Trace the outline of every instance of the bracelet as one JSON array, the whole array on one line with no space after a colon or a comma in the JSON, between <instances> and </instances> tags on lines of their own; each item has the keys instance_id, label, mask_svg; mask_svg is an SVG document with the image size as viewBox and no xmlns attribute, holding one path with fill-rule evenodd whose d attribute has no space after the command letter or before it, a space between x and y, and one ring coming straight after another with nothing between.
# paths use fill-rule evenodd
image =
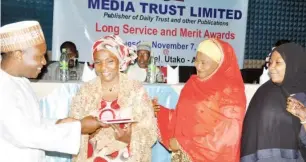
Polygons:
<instances>
[{"instance_id":1,"label":"bracelet","mask_svg":"<svg viewBox=\"0 0 306 162\"><path fill-rule=\"evenodd\" d=\"M302 121L299 123L303 124L306 124L306 120Z\"/></svg>"}]
</instances>

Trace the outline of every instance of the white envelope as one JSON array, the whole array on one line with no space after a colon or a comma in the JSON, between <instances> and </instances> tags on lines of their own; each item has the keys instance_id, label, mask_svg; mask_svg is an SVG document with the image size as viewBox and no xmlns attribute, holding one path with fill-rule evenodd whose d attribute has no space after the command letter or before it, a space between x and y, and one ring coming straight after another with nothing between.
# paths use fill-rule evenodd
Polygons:
<instances>
[{"instance_id":1,"label":"white envelope","mask_svg":"<svg viewBox=\"0 0 306 162\"><path fill-rule=\"evenodd\" d=\"M96 72L95 74L95 69L90 69L87 63L88 62L85 62L83 70L82 79L83 82L87 82L95 78L96 76L97 78Z\"/></svg>"},{"instance_id":2,"label":"white envelope","mask_svg":"<svg viewBox=\"0 0 306 162\"><path fill-rule=\"evenodd\" d=\"M167 65L167 84L178 84L179 82L179 65L175 68L174 69L169 65Z\"/></svg>"}]
</instances>

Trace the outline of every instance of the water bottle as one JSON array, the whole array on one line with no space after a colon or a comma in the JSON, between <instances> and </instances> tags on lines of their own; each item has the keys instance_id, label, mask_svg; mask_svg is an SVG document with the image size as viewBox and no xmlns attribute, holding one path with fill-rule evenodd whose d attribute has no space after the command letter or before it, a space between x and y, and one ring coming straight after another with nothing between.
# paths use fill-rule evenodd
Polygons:
<instances>
[{"instance_id":1,"label":"water bottle","mask_svg":"<svg viewBox=\"0 0 306 162\"><path fill-rule=\"evenodd\" d=\"M151 56L149 66L148 64L147 78L147 82L151 83L155 83L156 81L156 69L154 56Z\"/></svg>"},{"instance_id":2,"label":"water bottle","mask_svg":"<svg viewBox=\"0 0 306 162\"><path fill-rule=\"evenodd\" d=\"M158 65L156 71L157 75L156 73L156 82L159 83L164 83L164 75L162 71L162 69L161 62L158 62Z\"/></svg>"},{"instance_id":3,"label":"water bottle","mask_svg":"<svg viewBox=\"0 0 306 162\"><path fill-rule=\"evenodd\" d=\"M61 81L65 82L69 80L69 70L68 65L69 57L68 59L67 49L65 48L63 48L62 51L59 64L59 68L60 74L59 73L60 77L59 75L60 81Z\"/></svg>"},{"instance_id":4,"label":"water bottle","mask_svg":"<svg viewBox=\"0 0 306 162\"><path fill-rule=\"evenodd\" d=\"M161 70L161 67L160 69L156 76L156 81L159 83L164 83L164 76Z\"/></svg>"}]
</instances>

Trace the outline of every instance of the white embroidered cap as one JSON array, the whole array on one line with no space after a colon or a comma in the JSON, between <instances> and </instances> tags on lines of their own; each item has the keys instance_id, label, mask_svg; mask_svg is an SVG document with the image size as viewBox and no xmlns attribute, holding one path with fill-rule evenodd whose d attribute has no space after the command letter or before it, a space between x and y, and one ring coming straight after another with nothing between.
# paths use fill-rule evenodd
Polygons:
<instances>
[{"instance_id":1,"label":"white embroidered cap","mask_svg":"<svg viewBox=\"0 0 306 162\"><path fill-rule=\"evenodd\" d=\"M11 52L13 51L26 49L30 47L44 43L45 43L45 39L40 25L39 22L35 21L20 21L22 22L18 22L6 25L0 28L1 47L0 51L5 53L7 52Z\"/></svg>"},{"instance_id":2,"label":"white embroidered cap","mask_svg":"<svg viewBox=\"0 0 306 162\"><path fill-rule=\"evenodd\" d=\"M138 44L137 47L137 51L141 50L145 50L151 52L152 43L146 42L142 42Z\"/></svg>"}]
</instances>

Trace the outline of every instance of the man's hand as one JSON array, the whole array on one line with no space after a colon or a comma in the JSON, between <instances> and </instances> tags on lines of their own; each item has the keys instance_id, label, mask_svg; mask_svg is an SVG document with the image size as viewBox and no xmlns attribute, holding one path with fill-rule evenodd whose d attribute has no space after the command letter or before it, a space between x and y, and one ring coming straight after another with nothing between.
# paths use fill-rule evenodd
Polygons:
<instances>
[{"instance_id":1,"label":"man's hand","mask_svg":"<svg viewBox=\"0 0 306 162\"><path fill-rule=\"evenodd\" d=\"M100 131L102 128L102 127L98 129L93 133L89 135L89 139L91 139L95 137L95 135L97 135Z\"/></svg>"},{"instance_id":2,"label":"man's hand","mask_svg":"<svg viewBox=\"0 0 306 162\"><path fill-rule=\"evenodd\" d=\"M127 144L129 144L131 140L131 124L126 124L124 128L122 130L119 125L120 124L111 124L111 127L114 129L115 133L115 139L119 141L123 142Z\"/></svg>"},{"instance_id":3,"label":"man's hand","mask_svg":"<svg viewBox=\"0 0 306 162\"><path fill-rule=\"evenodd\" d=\"M72 122L79 121L79 120L73 118L67 117L69 118L59 119L56 123L56 124L60 124Z\"/></svg>"},{"instance_id":4,"label":"man's hand","mask_svg":"<svg viewBox=\"0 0 306 162\"><path fill-rule=\"evenodd\" d=\"M86 116L88 117L84 117L80 122L81 122L81 130L82 134L90 134L94 133L97 129L101 128L103 124L94 117L92 116Z\"/></svg>"},{"instance_id":5,"label":"man's hand","mask_svg":"<svg viewBox=\"0 0 306 162\"><path fill-rule=\"evenodd\" d=\"M94 133L90 134L89 139L91 139L92 138L100 132L100 130L104 129L102 128L108 128L112 126L109 124L107 124L100 122L101 128L97 129Z\"/></svg>"}]
</instances>

